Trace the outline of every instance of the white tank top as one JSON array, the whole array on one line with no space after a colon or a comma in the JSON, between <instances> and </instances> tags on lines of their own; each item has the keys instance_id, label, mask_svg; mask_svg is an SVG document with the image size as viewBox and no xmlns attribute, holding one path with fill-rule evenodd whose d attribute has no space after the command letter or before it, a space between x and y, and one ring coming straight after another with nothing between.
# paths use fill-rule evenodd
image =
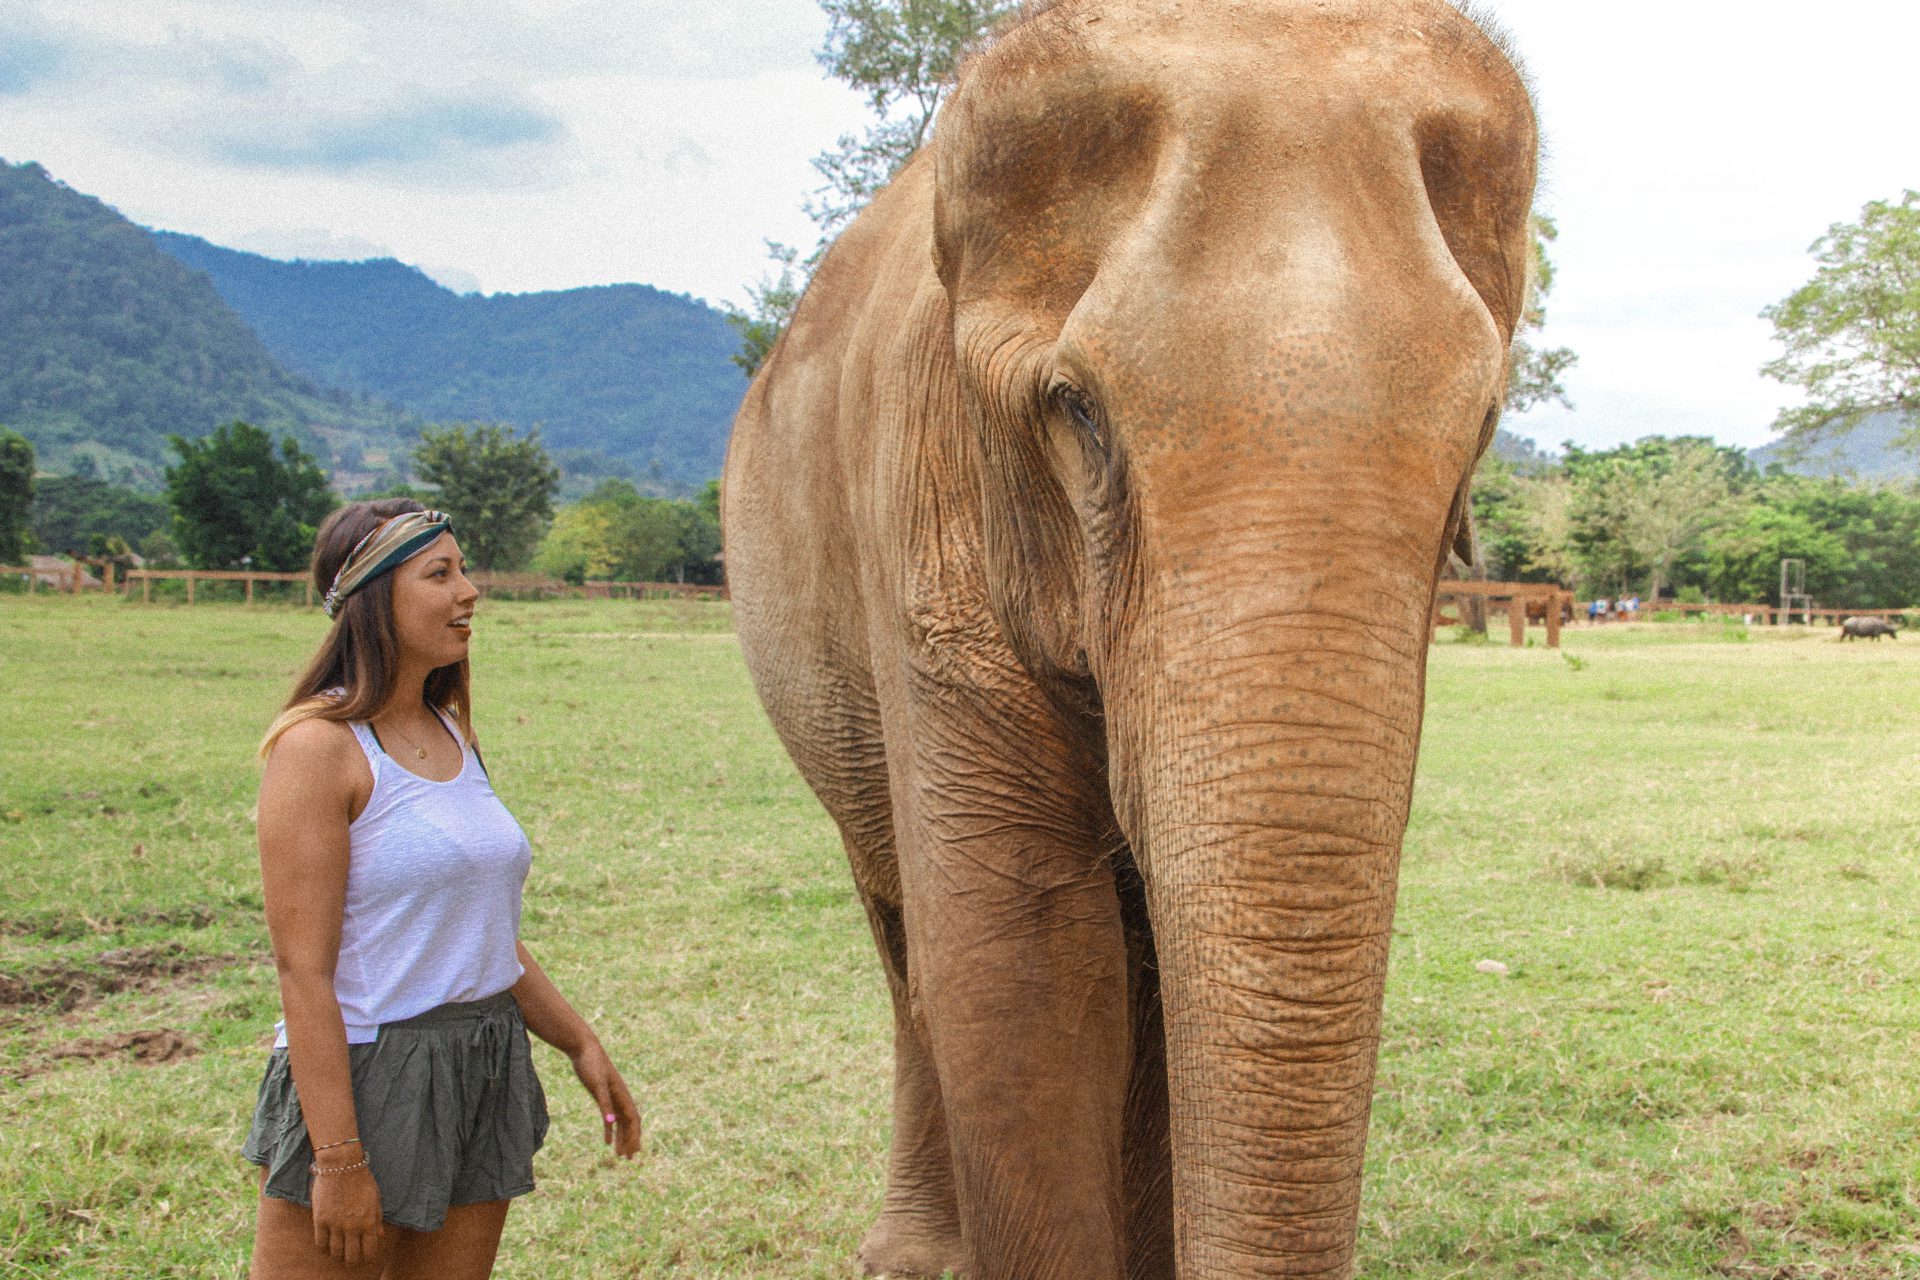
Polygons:
<instances>
[{"instance_id":1,"label":"white tank top","mask_svg":"<svg viewBox=\"0 0 1920 1280\"><path fill-rule=\"evenodd\" d=\"M349 825L350 857L334 989L350 1044L375 1041L380 1025L405 1019L446 1003L476 1001L509 989L523 973L516 951L524 883L532 854L523 830L495 794L475 754L450 723L447 728L462 745L462 769L454 779L439 783L412 773L389 758L366 723L351 727L367 758L375 782L365 810ZM276 1047L286 1046L284 1021L276 1025Z\"/></svg>"}]
</instances>

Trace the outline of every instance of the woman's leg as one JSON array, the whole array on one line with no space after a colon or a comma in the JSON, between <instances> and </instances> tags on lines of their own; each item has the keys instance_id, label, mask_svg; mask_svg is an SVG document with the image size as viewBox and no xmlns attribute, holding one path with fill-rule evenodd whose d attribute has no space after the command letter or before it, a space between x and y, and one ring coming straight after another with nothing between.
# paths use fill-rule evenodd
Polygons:
<instances>
[{"instance_id":1,"label":"woman's leg","mask_svg":"<svg viewBox=\"0 0 1920 1280\"><path fill-rule=\"evenodd\" d=\"M391 1228L385 1255L387 1266L380 1280L486 1280L491 1274L510 1200L498 1200L450 1206L441 1229L427 1233Z\"/></svg>"}]
</instances>

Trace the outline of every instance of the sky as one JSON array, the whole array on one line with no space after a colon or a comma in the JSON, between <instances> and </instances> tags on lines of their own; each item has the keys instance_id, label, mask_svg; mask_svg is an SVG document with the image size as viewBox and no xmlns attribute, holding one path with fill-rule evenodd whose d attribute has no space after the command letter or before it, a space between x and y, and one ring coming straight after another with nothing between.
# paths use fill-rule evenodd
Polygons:
<instances>
[{"instance_id":1,"label":"sky","mask_svg":"<svg viewBox=\"0 0 1920 1280\"><path fill-rule=\"evenodd\" d=\"M737 301L768 269L764 242L814 243L802 203L819 182L809 159L869 118L860 96L825 77L813 56L827 25L814 0L4 0L0 5L0 159L39 162L72 188L99 197L136 221L281 258L399 257L459 291L514 292L636 281L716 302ZM1920 32L1920 7L1909 0L1608 0L1479 0L1509 30L1533 77L1547 151L1538 203L1560 226L1544 343L1573 348L1580 361L1564 380L1573 403L1509 417L1507 428L1542 443L1600 448L1652 434L1696 434L1756 446L1795 393L1758 373L1778 349L1760 312L1811 277L1810 245L1832 224L1920 182L1908 77Z\"/></svg>"}]
</instances>

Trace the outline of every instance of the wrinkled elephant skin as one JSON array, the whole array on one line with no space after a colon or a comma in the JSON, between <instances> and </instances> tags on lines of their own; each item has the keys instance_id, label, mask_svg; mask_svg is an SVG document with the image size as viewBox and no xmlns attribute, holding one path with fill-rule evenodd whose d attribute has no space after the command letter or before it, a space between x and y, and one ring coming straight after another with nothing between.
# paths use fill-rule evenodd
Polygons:
<instances>
[{"instance_id":1,"label":"wrinkled elephant skin","mask_svg":"<svg viewBox=\"0 0 1920 1280\"><path fill-rule=\"evenodd\" d=\"M1474 463L1493 432L1526 285L1536 136L1526 87L1492 39L1442 0L1067 0L1034 12L968 63L931 144L839 239L746 398L724 476L726 555L744 654L778 733L839 827L894 997L895 1125L885 1202L860 1252L870 1273L964 1272L973 1278L1343 1276L1351 1271L1391 917L1421 722L1428 616Z\"/></svg>"}]
</instances>

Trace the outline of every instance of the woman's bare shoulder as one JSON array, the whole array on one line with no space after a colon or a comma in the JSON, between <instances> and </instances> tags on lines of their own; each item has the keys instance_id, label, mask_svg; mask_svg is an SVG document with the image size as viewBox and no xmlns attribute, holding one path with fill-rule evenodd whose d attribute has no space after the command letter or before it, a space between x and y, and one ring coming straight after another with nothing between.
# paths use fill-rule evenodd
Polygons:
<instances>
[{"instance_id":1,"label":"woman's bare shoulder","mask_svg":"<svg viewBox=\"0 0 1920 1280\"><path fill-rule=\"evenodd\" d=\"M343 784L350 784L356 773L364 770L364 760L351 728L343 722L315 717L301 720L285 729L274 743L267 759L267 775L270 780L275 776L299 776L311 784L336 780Z\"/></svg>"}]
</instances>

